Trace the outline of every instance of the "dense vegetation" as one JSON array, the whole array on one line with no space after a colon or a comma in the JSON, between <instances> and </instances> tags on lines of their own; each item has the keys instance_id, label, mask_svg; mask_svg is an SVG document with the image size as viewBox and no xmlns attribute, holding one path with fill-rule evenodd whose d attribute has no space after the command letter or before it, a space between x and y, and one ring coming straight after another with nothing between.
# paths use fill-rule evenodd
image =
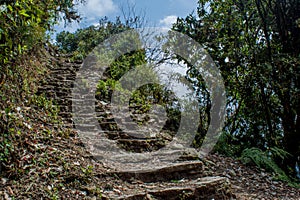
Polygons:
<instances>
[{"instance_id":1,"label":"dense vegetation","mask_svg":"<svg viewBox=\"0 0 300 200\"><path fill-rule=\"evenodd\" d=\"M53 25L63 18L67 22L79 19L79 17L74 10L75 4L84 1L67 1L69 0L59 1L16 0L14 1L1 1L0 6L0 84L0 96L1 100L0 109L0 168L9 169L11 173L17 172L20 165L17 165L25 149L21 148L26 146L26 140L35 139L34 129L37 124L36 120L40 119L35 115L40 113L40 116L48 115L47 123L57 122L57 108L55 108L51 101L42 96L35 95L39 80L45 72L47 63L44 52L44 46L48 38L47 31L51 31ZM44 131L46 136L51 131L46 127L40 131Z\"/></svg>"},{"instance_id":2,"label":"dense vegetation","mask_svg":"<svg viewBox=\"0 0 300 200\"><path fill-rule=\"evenodd\" d=\"M290 174L294 174L295 164L300 154L300 84L299 69L300 24L300 4L299 0L291 1L255 1L245 1L241 0L231 1L200 0L197 12L177 21L173 28L192 37L206 48L220 69L226 85L227 99L227 120L223 135L216 149L228 155L238 156L242 155L246 156L257 164L258 160L269 159ZM264 156L254 156L259 154Z\"/></svg>"},{"instance_id":3,"label":"dense vegetation","mask_svg":"<svg viewBox=\"0 0 300 200\"><path fill-rule=\"evenodd\" d=\"M98 24L90 26L86 28L77 30L73 33L63 31L56 36L57 45L62 52L72 55L71 59L76 60L83 60L95 47L114 34L117 34L123 31L130 30L137 28L141 28L146 25L142 16L129 16L123 23L118 16L115 21L110 21L106 18L100 19ZM98 87L96 93L96 97L102 101L110 102L111 100L113 91L118 91L122 90L124 94L129 92L120 87L118 80L131 70L135 69L139 66L146 64L148 59L146 55L147 54L146 49L142 49L122 55L113 62L109 68L105 71L103 80L99 81ZM170 124L171 122L178 123L178 119L179 111L171 106L174 99L172 99L171 91L159 84L148 84L143 86L133 93L129 105L131 109L134 107L141 113L147 113L151 108L151 104L159 104L167 108L168 116L170 117L169 122L169 128L175 131L176 127L178 128L178 124L174 126ZM152 72L148 71L144 71L139 75L150 77ZM125 80L134 84L136 80Z\"/></svg>"}]
</instances>

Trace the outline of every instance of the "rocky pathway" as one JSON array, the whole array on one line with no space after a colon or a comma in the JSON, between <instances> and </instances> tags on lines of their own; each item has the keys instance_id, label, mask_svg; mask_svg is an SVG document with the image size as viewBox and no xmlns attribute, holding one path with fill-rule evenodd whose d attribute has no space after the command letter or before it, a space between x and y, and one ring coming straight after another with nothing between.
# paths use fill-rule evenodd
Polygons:
<instances>
[{"instance_id":1,"label":"rocky pathway","mask_svg":"<svg viewBox=\"0 0 300 200\"><path fill-rule=\"evenodd\" d=\"M59 114L62 118L65 126L68 127L73 127L72 117L71 112L72 114L72 97L71 93L74 85L74 81L76 77L76 73L81 66L81 62L74 63L69 61L68 57L54 57L54 56L50 58L51 64L48 66L52 66L48 75L44 80L38 90L38 94L43 93L49 98L53 99L55 103L59 105L59 110L60 108Z\"/></svg>"},{"instance_id":2,"label":"rocky pathway","mask_svg":"<svg viewBox=\"0 0 300 200\"><path fill-rule=\"evenodd\" d=\"M76 127L72 116L72 97L79 97L73 99L73 103L79 105L85 101L80 98L80 94L72 94L72 90L77 73L82 64L81 62L75 63L68 62L68 58L59 58L53 58L56 68L50 69L50 73L43 85L39 88L39 93L44 93L49 97L54 99L60 107L60 115L63 119L64 124L70 128L75 128L85 137L81 137L87 149L92 152L93 157L100 163L105 166L106 171L105 174L109 177L116 177L122 181L123 185L118 185L108 182L102 192L102 199L219 199L255 199L250 189L245 191L246 186L241 189L235 185L241 185L236 178L243 176L238 174L236 168L227 173L228 167L227 165L217 167L215 163L221 163L214 157L212 157L213 162L207 159L199 159L195 151L180 151L175 148L168 149L161 154L159 150L163 148L172 141L173 132L162 130L160 124L165 121L150 113L143 115L134 112L134 108L129 108L133 111L130 116L121 114L117 116L113 114L113 108L111 104L105 100L93 97L89 100L96 100L91 108L95 108L95 114L85 111L81 113L81 123L76 123ZM146 122L147 126L135 126L139 121L141 125ZM174 160L173 154L178 155ZM296 198L299 193L294 193ZM110 155L110 151L116 151ZM231 186L231 181L235 184ZM120 150L120 154L116 153ZM275 193L272 197L276 197Z\"/></svg>"},{"instance_id":3,"label":"rocky pathway","mask_svg":"<svg viewBox=\"0 0 300 200\"><path fill-rule=\"evenodd\" d=\"M147 168L141 166L140 171L138 166L134 166L131 170L122 168L121 162L119 167L109 168L107 172L112 176L116 176L125 181L132 183L125 191L121 192L116 189L103 191L103 198L110 199L209 199L227 199L231 197L230 188L230 184L227 178L221 177L208 176L203 173L203 163L192 156L181 155L180 159L174 160L166 160L157 165L154 160L153 167ZM160 127L155 125L162 123L153 115L149 117L147 128L136 130L131 126L142 117L138 113L131 116L114 116L111 111L111 104L99 99L96 102L96 118L99 124L101 131L95 132L95 125L85 124L81 123L79 129L88 135L98 136L106 141L111 142L123 151L132 153L133 156L140 153L154 152L165 146L172 138L169 132L159 130ZM39 93L44 93L49 97L55 100L60 108L60 115L63 119L63 122L69 127L76 127L72 118L72 91L76 75L82 63L77 63L65 62L69 59L60 57L52 61L57 63L52 65L57 68L50 69L50 73L45 82L39 89ZM99 162L105 164L105 160L101 160L102 153L101 148L96 147L95 143L84 142L87 148L97 148L96 152L92 155L99 158ZM85 120L95 117L93 114L90 115L85 112L82 116ZM81 102L80 98L73 100ZM120 121L122 125L115 123ZM134 118L134 122L130 118ZM146 183L141 185L138 183ZM135 164L140 165L140 162Z\"/></svg>"}]
</instances>

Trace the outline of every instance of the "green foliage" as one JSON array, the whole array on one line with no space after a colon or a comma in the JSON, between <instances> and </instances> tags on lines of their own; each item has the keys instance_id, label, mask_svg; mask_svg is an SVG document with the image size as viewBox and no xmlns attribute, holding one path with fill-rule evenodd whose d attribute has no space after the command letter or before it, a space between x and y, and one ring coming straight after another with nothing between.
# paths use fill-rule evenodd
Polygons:
<instances>
[{"instance_id":1,"label":"green foliage","mask_svg":"<svg viewBox=\"0 0 300 200\"><path fill-rule=\"evenodd\" d=\"M66 32L62 32L57 35L57 44L61 51L65 53L69 53L73 55L73 59L83 59L98 45L110 36L132 28L138 24L143 20L139 17L129 18L124 24L118 16L114 22L110 21L106 18L101 19L97 25L78 30L74 33ZM146 64L146 53L144 49L139 50L122 55L113 62L111 64L109 68L104 73L106 79L99 82L96 93L97 98L104 100L110 100L113 90L119 91L125 94L129 94L131 92L123 90L118 82L118 80L131 70L136 69L140 66ZM130 102L131 106L139 107L141 111L145 112L149 111L151 104L156 103L163 104L162 102L163 98L167 98L168 91L165 91L165 94L161 95L159 94L164 93L164 88L156 84L150 84L140 88L133 93ZM139 77L147 77L151 76L156 77L151 70L146 70L144 69L140 71ZM133 80L126 79L126 85L134 84L136 81L136 76ZM149 99L153 99L150 103Z\"/></svg>"},{"instance_id":2,"label":"green foliage","mask_svg":"<svg viewBox=\"0 0 300 200\"><path fill-rule=\"evenodd\" d=\"M113 91L120 92L125 95L131 95L129 100L130 107L135 109L134 112L141 113L145 113L149 112L153 104L158 104L167 108L168 112L169 121L172 131L179 127L180 115L177 108L172 107L172 102L175 99L172 93L162 86L158 84L148 84L141 87L134 91L128 91L120 86L119 79L132 70L138 72L134 77L125 79L126 85L135 85L138 77L142 78L147 77L152 81L156 82L157 76L152 69L139 68L148 62L147 61L145 49L139 49L139 50L121 55L117 59L113 61L109 67L104 73L105 80L100 80L97 86L96 97L95 98L110 102ZM58 46L62 52L72 55L72 59L77 60L77 59L81 60L87 56L94 48L106 39L113 35L140 25L142 19L139 17L135 17L127 19L124 23L118 18L113 22L109 21L107 18L101 19L97 25L78 30L74 33L62 32L58 34L56 40ZM114 44L118 47L118 45L123 45L122 42ZM124 99L125 97L120 96L120 99ZM135 40L135 36L131 39Z\"/></svg>"},{"instance_id":3,"label":"green foliage","mask_svg":"<svg viewBox=\"0 0 300 200\"><path fill-rule=\"evenodd\" d=\"M29 102L31 106L37 106L37 110L38 109L45 112L51 120L53 123L57 123L58 118L59 108L53 101L45 96L45 94L41 94L39 95L33 95L30 100Z\"/></svg>"},{"instance_id":4,"label":"green foliage","mask_svg":"<svg viewBox=\"0 0 300 200\"><path fill-rule=\"evenodd\" d=\"M120 86L120 84L118 84L118 80L127 72L137 66L145 64L145 54L143 50L139 50L141 51L136 51L129 54L126 54L121 56L112 63L105 73L106 79L104 80L99 81L96 94L97 94L98 98L103 99L110 99L113 90L121 91L126 93L127 95L129 91L124 91ZM130 81L135 81L133 80L126 80L127 82Z\"/></svg>"},{"instance_id":5,"label":"green foliage","mask_svg":"<svg viewBox=\"0 0 300 200\"><path fill-rule=\"evenodd\" d=\"M242 152L241 159L244 164L253 164L259 167L259 168L263 168L271 172L275 173L275 178L284 181L291 182L291 181L284 171L276 164L275 159L277 157L281 158L282 160L287 158L291 155L289 153L281 149L277 148L272 148L268 151L263 151L260 149L253 147L252 148L246 149Z\"/></svg>"},{"instance_id":6,"label":"green foliage","mask_svg":"<svg viewBox=\"0 0 300 200\"><path fill-rule=\"evenodd\" d=\"M296 158L300 155L300 119L299 99L300 91L299 78L300 28L298 24L300 16L300 3L296 3L264 0L260 1L243 1L199 0L196 15L191 14L185 18L179 19L172 29L189 35L205 47L221 71L225 84L227 96L227 120L224 131L239 141L241 148L237 148L237 154L241 153L239 149L255 147L261 149L278 147L292 154L291 159L285 159L283 163L276 162L279 166L284 168L286 172L295 165ZM191 77L198 77L197 71L191 66ZM200 89L202 79L198 79L196 83ZM223 147L228 148L231 144ZM228 138L220 138L226 140Z\"/></svg>"},{"instance_id":7,"label":"green foliage","mask_svg":"<svg viewBox=\"0 0 300 200\"><path fill-rule=\"evenodd\" d=\"M81 167L81 170L85 176L90 177L91 177L93 170L93 166L88 165L86 168Z\"/></svg>"},{"instance_id":8,"label":"green foliage","mask_svg":"<svg viewBox=\"0 0 300 200\"><path fill-rule=\"evenodd\" d=\"M45 38L46 31L49 30L52 25L57 22L61 14L63 15L65 20L74 20L79 18L74 11L74 3L84 1L71 1L67 0L61 1L54 1L46 0L48 1L26 0L17 0L15 1L5 1L0 4L0 52L0 62L4 64L13 63L16 59L17 56L25 52L42 43Z\"/></svg>"},{"instance_id":9,"label":"green foliage","mask_svg":"<svg viewBox=\"0 0 300 200\"><path fill-rule=\"evenodd\" d=\"M239 157L241 154L243 146L241 145L240 144L239 140L233 136L225 132L223 132L219 138L217 143L214 147L213 151L216 152L220 153L227 156L234 157Z\"/></svg>"},{"instance_id":10,"label":"green foliage","mask_svg":"<svg viewBox=\"0 0 300 200\"><path fill-rule=\"evenodd\" d=\"M39 23L40 23L43 16L42 10L37 7L31 6L31 2L25 1L17 1L15 2L11 1L11 3L5 3L1 5L0 20L0 25L1 55L0 59L1 63L8 63L13 57L18 55L22 53L28 46L32 46L33 38L37 38L39 40L42 34L44 27L39 27Z\"/></svg>"},{"instance_id":11,"label":"green foliage","mask_svg":"<svg viewBox=\"0 0 300 200\"><path fill-rule=\"evenodd\" d=\"M13 142L14 138L14 134L16 134L20 135L21 133L18 127L23 125L18 118L18 116L14 113L14 109L11 107L7 107L6 109L5 107L5 112L1 112L0 116L2 121L5 123L1 124L4 127L1 127L0 149L0 161L3 163L7 163L10 161L12 154L14 151L14 147Z\"/></svg>"},{"instance_id":12,"label":"green foliage","mask_svg":"<svg viewBox=\"0 0 300 200\"><path fill-rule=\"evenodd\" d=\"M0 113L0 119L5 119L7 120L6 125L6 130L1 133L0 144L0 162L7 162L9 157L11 153L14 149L13 145L11 141L9 130L10 118L10 110L11 109L7 108L5 109L5 113Z\"/></svg>"},{"instance_id":13,"label":"green foliage","mask_svg":"<svg viewBox=\"0 0 300 200\"><path fill-rule=\"evenodd\" d=\"M34 119L35 112L30 113L31 109L30 106L35 106L48 115L46 119L39 119L44 122L57 122L57 108L43 96L31 96L36 90L36 84L40 76L45 70L45 66L41 65L41 55L47 36L46 32L51 31L51 27L62 18L68 21L79 19L79 17L74 10L75 3L85 2L83 0L69 1L71 0L56 1L48 0L44 1L32 0L16 0L14 1L1 1L0 6L0 79L0 96L1 100L0 109L0 166L7 166L12 171L15 163L19 158L19 153L25 134L27 141L34 137L31 133L33 128L33 121L38 120L39 118ZM48 134L50 130L46 129L44 131Z\"/></svg>"},{"instance_id":14,"label":"green foliage","mask_svg":"<svg viewBox=\"0 0 300 200\"><path fill-rule=\"evenodd\" d=\"M67 32L63 31L56 36L57 45L62 52L69 53L73 53L73 59L77 59L82 60L98 45L110 36L121 32L125 30L129 30L131 27L127 24L122 23L119 17L118 17L115 22L110 21L106 18L99 20L99 24L88 27L83 29L79 29L74 33Z\"/></svg>"}]
</instances>

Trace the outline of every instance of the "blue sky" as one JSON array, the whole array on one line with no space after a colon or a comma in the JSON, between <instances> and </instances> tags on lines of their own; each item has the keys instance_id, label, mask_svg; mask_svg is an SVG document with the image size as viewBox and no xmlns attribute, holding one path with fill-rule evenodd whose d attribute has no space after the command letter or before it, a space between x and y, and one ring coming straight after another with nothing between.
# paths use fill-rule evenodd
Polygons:
<instances>
[{"instance_id":1,"label":"blue sky","mask_svg":"<svg viewBox=\"0 0 300 200\"><path fill-rule=\"evenodd\" d=\"M62 24L56 27L56 30L59 31L64 30L72 32L79 28L83 28L89 25L96 24L101 17L107 16L110 20L114 20L116 16L122 16L122 7L125 11L128 7L128 3L135 6L137 13L143 12L147 21L148 21L148 26L171 27L171 24L176 21L177 17L185 17L197 8L197 0L85 0L87 1L85 5L81 5L77 8L83 19L80 24L76 23L69 25L65 29Z\"/></svg>"}]
</instances>

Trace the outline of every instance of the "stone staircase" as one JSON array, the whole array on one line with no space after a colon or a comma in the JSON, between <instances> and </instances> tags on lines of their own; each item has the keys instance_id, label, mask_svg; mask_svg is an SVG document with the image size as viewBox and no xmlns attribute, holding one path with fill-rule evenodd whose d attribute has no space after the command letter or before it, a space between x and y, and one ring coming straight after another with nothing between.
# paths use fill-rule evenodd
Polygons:
<instances>
[{"instance_id":1,"label":"stone staircase","mask_svg":"<svg viewBox=\"0 0 300 200\"><path fill-rule=\"evenodd\" d=\"M168 131L160 130L160 126L157 125L163 123L158 119L154 120L155 116L148 114L143 115L132 112L130 116L125 113L120 113L116 116L110 111L113 109L110 103L105 103L98 99L96 109L97 115L97 119L101 128L104 132L106 137L111 140L115 140L118 145L124 149L132 152L139 153L153 151L157 150L165 146L172 138L172 133ZM144 118L153 119L145 121ZM137 122L141 124L140 126L136 126ZM144 126L146 123L147 127ZM151 129L148 128L151 127Z\"/></svg>"},{"instance_id":2,"label":"stone staircase","mask_svg":"<svg viewBox=\"0 0 300 200\"><path fill-rule=\"evenodd\" d=\"M67 57L57 57L51 56L49 62L50 62L48 66L50 71L43 81L42 85L38 89L38 94L44 93L47 97L52 99L59 107L59 114L62 118L65 127L73 128L72 113L72 100L71 91L73 87L76 76L76 72L78 71L81 66L82 62L71 63Z\"/></svg>"},{"instance_id":3,"label":"stone staircase","mask_svg":"<svg viewBox=\"0 0 300 200\"><path fill-rule=\"evenodd\" d=\"M120 190L108 188L104 188L103 192L102 199L190 199L231 199L233 196L230 190L230 184L227 178L210 176L205 170L206 166L204 161L199 159L195 152L189 153L182 152L178 159L169 159L173 153L177 153L177 149L171 149L157 161L153 161L150 166L144 167L148 163L138 162L132 162L133 169L115 165L113 169L109 166L107 172L107 176L115 176L129 183ZM117 116L113 115L113 108L110 102L106 102L102 99L96 98L95 106L96 110L96 120L102 131L95 129L95 124L92 125L83 123L79 125L87 134L104 141L98 146L92 142L92 144L84 143L88 149L94 148L98 148L93 155L101 162L105 164L106 160L102 159L103 153L108 148L112 140L122 151L131 152L126 159L130 161L130 156L151 153L155 156L155 152L164 147L171 142L174 133L166 129L161 129L161 123L167 122L163 119L158 119L155 115L150 113L142 114L137 113L135 108L130 108L131 112L130 116L121 114ZM49 74L42 85L39 89L38 93L45 93L47 97L54 99L60 108L60 114L66 127L74 128L74 122L72 118L72 91L76 74L83 63L78 62L76 63L68 62L68 58L53 58ZM83 118L92 120L95 116L89 113L85 113ZM73 101L83 101L79 98ZM122 154L118 159L122 160ZM140 122L140 126L135 125ZM106 142L108 146L104 146Z\"/></svg>"}]
</instances>

